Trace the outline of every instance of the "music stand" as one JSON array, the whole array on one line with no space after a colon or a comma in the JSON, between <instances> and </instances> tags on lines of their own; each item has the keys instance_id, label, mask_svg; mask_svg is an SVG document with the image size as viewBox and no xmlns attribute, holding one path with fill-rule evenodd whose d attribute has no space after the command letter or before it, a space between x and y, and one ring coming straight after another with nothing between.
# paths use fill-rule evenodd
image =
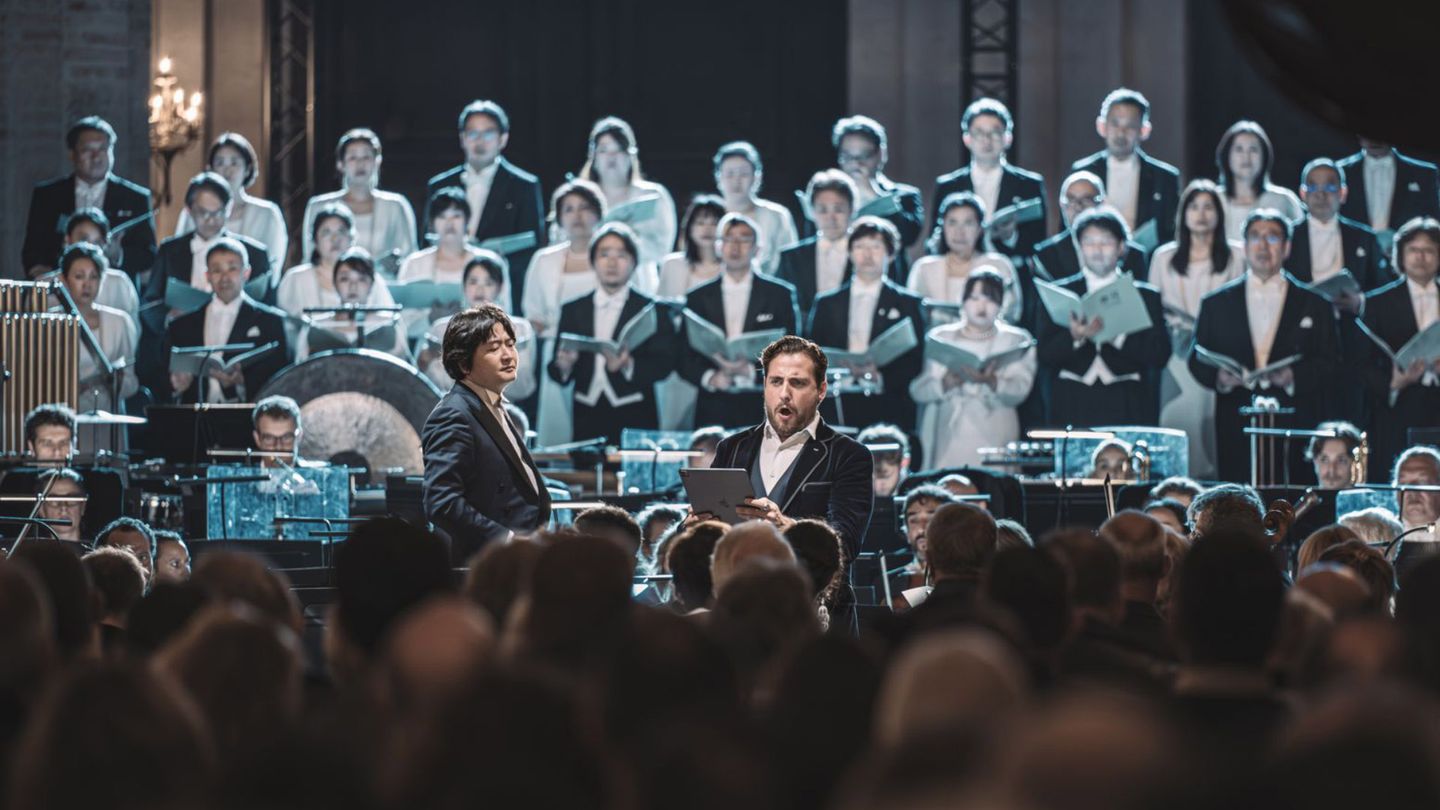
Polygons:
<instances>
[{"instance_id":1,"label":"music stand","mask_svg":"<svg viewBox=\"0 0 1440 810\"><path fill-rule=\"evenodd\" d=\"M233 404L185 405L151 405L146 408L146 415L152 428L150 438L151 452L156 452L171 464L202 464L208 462L208 450L252 446L253 425L251 419L253 404Z\"/></svg>"}]
</instances>

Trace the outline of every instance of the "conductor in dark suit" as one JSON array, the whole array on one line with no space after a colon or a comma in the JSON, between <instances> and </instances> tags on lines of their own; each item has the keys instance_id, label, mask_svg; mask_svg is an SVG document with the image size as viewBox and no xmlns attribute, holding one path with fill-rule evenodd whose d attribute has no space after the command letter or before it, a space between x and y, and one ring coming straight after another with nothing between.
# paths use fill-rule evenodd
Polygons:
<instances>
[{"instance_id":1,"label":"conductor in dark suit","mask_svg":"<svg viewBox=\"0 0 1440 810\"><path fill-rule=\"evenodd\" d=\"M432 200L438 189L456 186L465 192L471 211L468 232L472 240L479 243L491 238L531 232L536 236L536 246L506 254L511 270L512 311L517 311L524 287L524 276L534 250L545 245L544 211L540 184L535 176L513 165L502 156L510 135L510 124L507 113L497 102L477 99L465 107L459 117L459 138L466 162L429 179L426 198ZM429 223L419 223L423 231Z\"/></svg>"},{"instance_id":2,"label":"conductor in dark suit","mask_svg":"<svg viewBox=\"0 0 1440 810\"><path fill-rule=\"evenodd\" d=\"M742 518L765 520L783 530L798 519L819 518L835 529L845 546L847 562L854 559L861 546L872 509L873 496L871 451L857 441L834 431L819 415L818 409L826 394L827 357L816 344L795 336L786 336L766 347L761 357L765 380L764 422L723 439L717 447L712 467L747 469L756 498L736 508Z\"/></svg>"},{"instance_id":3,"label":"conductor in dark suit","mask_svg":"<svg viewBox=\"0 0 1440 810\"><path fill-rule=\"evenodd\" d=\"M155 233L151 211L151 196L148 189L112 174L116 132L108 122L96 115L79 119L67 132L66 141L74 168L73 173L37 185L32 191L21 262L31 278L55 268L63 243L63 224L70 213L85 207L101 208L118 234L123 254L118 264L133 279L150 269L155 257Z\"/></svg>"},{"instance_id":4,"label":"conductor in dark suit","mask_svg":"<svg viewBox=\"0 0 1440 810\"><path fill-rule=\"evenodd\" d=\"M1048 205L1043 176L1007 163L1006 154L1013 141L1013 119L1007 107L995 98L981 98L970 104L961 117L962 139L972 159L968 165L937 178L933 202L936 207L951 194L966 191L974 192L992 213L1018 203L1039 200L1040 218L1021 224L1009 218L994 221L990 233L992 250L1009 256L1028 257L1046 235L1046 213Z\"/></svg>"},{"instance_id":5,"label":"conductor in dark suit","mask_svg":"<svg viewBox=\"0 0 1440 810\"><path fill-rule=\"evenodd\" d=\"M489 542L505 542L518 533L528 533L545 526L550 514L550 498L539 472L523 441L523 434L504 409L503 389L516 379L519 361L512 323L501 307L486 305L456 314L447 326L442 343L442 361L448 375L457 382L431 412L422 431L424 467L423 499L427 517L450 543L452 560L460 564Z\"/></svg>"},{"instance_id":6,"label":"conductor in dark suit","mask_svg":"<svg viewBox=\"0 0 1440 810\"><path fill-rule=\"evenodd\" d=\"M1202 300L1195 331L1195 347L1187 364L1198 382L1216 391L1217 466L1220 480L1235 482L1249 480L1249 442L1242 428L1249 423L1239 410L1250 404L1253 393L1274 398L1282 408L1295 408L1293 417L1277 416L1276 426L1309 427L1330 417L1331 407L1325 391L1333 386L1339 350L1336 323L1332 303L1281 269L1290 251L1291 223L1275 209L1261 208L1248 215L1243 230L1247 270L1243 276L1218 288ZM1301 360L1267 374L1248 389L1240 378L1199 359L1198 347L1236 360L1248 370L1256 370L1298 354ZM1298 448L1289 463L1297 481L1309 476Z\"/></svg>"},{"instance_id":7,"label":"conductor in dark suit","mask_svg":"<svg viewBox=\"0 0 1440 810\"><path fill-rule=\"evenodd\" d=\"M1338 164L1348 177L1350 191L1341 209L1342 215L1368 225L1377 232L1393 231L1414 217L1440 218L1440 181L1435 164L1403 156L1389 144L1361 137L1361 151L1342 159Z\"/></svg>"},{"instance_id":8,"label":"conductor in dark suit","mask_svg":"<svg viewBox=\"0 0 1440 810\"><path fill-rule=\"evenodd\" d=\"M1109 93L1102 103L1096 122L1097 133L1105 140L1105 149L1074 162L1072 171L1090 171L1100 178L1107 188L1110 204L1122 213L1133 233L1138 233L1153 221L1157 232L1156 246L1173 240L1179 194L1179 172L1175 167L1151 157L1139 147L1151 135L1150 104L1143 94L1127 88L1120 88Z\"/></svg>"},{"instance_id":9,"label":"conductor in dark suit","mask_svg":"<svg viewBox=\"0 0 1440 810\"><path fill-rule=\"evenodd\" d=\"M279 345L246 365L228 372L213 369L207 379L198 381L193 374L172 372L168 376L169 386L185 402L251 402L273 375L288 363L288 353L283 313L244 295L244 285L252 270L245 248L234 238L222 237L206 252L207 280L214 293L207 305L174 320L168 327L161 356L169 360L171 347L208 346L248 343L258 348L272 342ZM227 360L248 350L225 352L221 357ZM262 271L268 271L268 265L260 265Z\"/></svg>"},{"instance_id":10,"label":"conductor in dark suit","mask_svg":"<svg viewBox=\"0 0 1440 810\"><path fill-rule=\"evenodd\" d=\"M779 330L785 335L799 332L799 319L794 290L789 284L759 272L753 267L759 254L758 243L759 228L751 218L731 212L722 218L717 227L717 251L723 268L719 277L695 287L687 293L685 307L703 320L719 328L730 341L745 333ZM756 368L752 357L733 360L705 356L688 346L688 335L677 370L683 378L702 389L696 405L696 424L733 428L744 424L757 403L753 384Z\"/></svg>"},{"instance_id":11,"label":"conductor in dark suit","mask_svg":"<svg viewBox=\"0 0 1440 810\"><path fill-rule=\"evenodd\" d=\"M581 353L573 349L557 349L546 371L561 386L573 383L573 438L578 441L600 437L618 445L624 427L654 430L659 426L653 385L673 371L677 345L672 317L663 309L657 312L655 333L635 347L612 354L603 352ZM623 223L610 223L597 230L589 245L590 262L599 283L595 291L563 304L557 333L609 340L617 339L621 330L656 300L629 285L640 257L636 233Z\"/></svg>"},{"instance_id":12,"label":"conductor in dark suit","mask_svg":"<svg viewBox=\"0 0 1440 810\"><path fill-rule=\"evenodd\" d=\"M917 241L926 224L921 193L914 186L897 182L886 176L884 170L888 157L888 141L885 129L880 123L866 116L858 115L840 119L832 128L832 143L837 151L837 164L854 182L858 192L855 209L856 216L871 213L865 209L885 196L893 198L898 209L881 215L895 226L901 238L902 245L892 272L897 283L904 283L908 276L909 263L906 250Z\"/></svg>"},{"instance_id":13,"label":"conductor in dark suit","mask_svg":"<svg viewBox=\"0 0 1440 810\"><path fill-rule=\"evenodd\" d=\"M1413 219L1401 226L1395 235L1395 258L1403 277L1367 295L1362 321L1394 354L1419 332L1440 320L1440 286L1436 280L1440 264L1440 221L1429 217ZM1440 426L1440 364L1427 365L1417 360L1406 368L1397 368L1387 352L1372 344L1365 368L1365 382L1371 405L1371 467L1381 479L1408 444L1407 429Z\"/></svg>"},{"instance_id":14,"label":"conductor in dark suit","mask_svg":"<svg viewBox=\"0 0 1440 810\"><path fill-rule=\"evenodd\" d=\"M909 432L915 430L916 410L908 395L909 385L919 375L923 364L923 340L926 330L921 297L885 278L885 272L898 248L899 238L890 222L877 217L861 217L848 230L847 245L854 273L849 281L840 288L817 298L807 320L806 335L820 346L858 352L866 351L876 338L909 319L917 339L915 346L884 365L851 363L852 381L869 375L881 388L873 394L846 393L837 408L834 395L826 398L821 410L838 424L863 428L878 422L890 422Z\"/></svg>"}]
</instances>

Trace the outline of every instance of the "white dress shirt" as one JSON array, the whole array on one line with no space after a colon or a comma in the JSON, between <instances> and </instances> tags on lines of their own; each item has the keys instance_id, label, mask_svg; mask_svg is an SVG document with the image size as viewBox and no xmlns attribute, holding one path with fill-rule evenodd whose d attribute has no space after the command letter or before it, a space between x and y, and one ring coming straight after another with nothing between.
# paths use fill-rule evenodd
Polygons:
<instances>
[{"instance_id":1,"label":"white dress shirt","mask_svg":"<svg viewBox=\"0 0 1440 810\"><path fill-rule=\"evenodd\" d=\"M759 459L761 478L766 490L767 495L773 495L775 486L796 460L808 440L815 437L820 417L818 412L808 425L783 441L777 435L767 419L765 424Z\"/></svg>"},{"instance_id":2,"label":"white dress shirt","mask_svg":"<svg viewBox=\"0 0 1440 810\"><path fill-rule=\"evenodd\" d=\"M108 175L97 183L93 184L88 183L77 176L75 180L75 211L86 207L103 208L105 196L108 185ZM111 223L116 226L121 223Z\"/></svg>"},{"instance_id":3,"label":"white dress shirt","mask_svg":"<svg viewBox=\"0 0 1440 810\"><path fill-rule=\"evenodd\" d=\"M1247 316L1252 342L1256 370L1269 364L1271 351L1288 290L1288 283L1281 272L1277 272L1264 282L1255 273L1247 271L1245 285L1245 299Z\"/></svg>"},{"instance_id":4,"label":"white dress shirt","mask_svg":"<svg viewBox=\"0 0 1440 810\"><path fill-rule=\"evenodd\" d=\"M1368 217L1372 228L1378 231L1388 230L1390 226L1391 205L1396 183L1396 163L1393 153L1380 158L1374 158L1367 154L1362 159Z\"/></svg>"},{"instance_id":5,"label":"white dress shirt","mask_svg":"<svg viewBox=\"0 0 1440 810\"><path fill-rule=\"evenodd\" d=\"M206 306L204 328L204 346L224 345L229 342L230 335L233 330L243 298L243 293L227 305L214 295ZM212 377L206 377L207 387L207 402L223 402L224 398L221 384Z\"/></svg>"},{"instance_id":6,"label":"white dress shirt","mask_svg":"<svg viewBox=\"0 0 1440 810\"><path fill-rule=\"evenodd\" d=\"M1318 283L1337 275L1343 268L1343 255L1341 235L1337 218L1325 223L1314 217L1308 217L1307 224L1310 241L1310 254L1312 277L1312 283Z\"/></svg>"},{"instance_id":7,"label":"white dress shirt","mask_svg":"<svg viewBox=\"0 0 1440 810\"><path fill-rule=\"evenodd\" d=\"M1138 212L1140 162L1138 155L1132 153L1127 159L1118 160L1113 156L1107 156L1107 175L1105 179L1105 194L1107 203L1118 210L1124 217L1132 231L1138 227L1136 220Z\"/></svg>"},{"instance_id":8,"label":"white dress shirt","mask_svg":"<svg viewBox=\"0 0 1440 810\"><path fill-rule=\"evenodd\" d=\"M817 235L816 248L816 296L820 295L838 288L843 282L848 256L845 239L829 240L822 235Z\"/></svg>"},{"instance_id":9,"label":"white dress shirt","mask_svg":"<svg viewBox=\"0 0 1440 810\"><path fill-rule=\"evenodd\" d=\"M880 278L872 282L863 282L858 277L852 280L850 291L850 302L848 322L848 350L852 352L862 352L868 349L872 336L873 323L883 282Z\"/></svg>"},{"instance_id":10,"label":"white dress shirt","mask_svg":"<svg viewBox=\"0 0 1440 810\"><path fill-rule=\"evenodd\" d=\"M721 290L727 341L744 333L745 322L747 317L753 280L753 272L747 272L742 281L734 281L728 272L722 272Z\"/></svg>"},{"instance_id":11,"label":"white dress shirt","mask_svg":"<svg viewBox=\"0 0 1440 810\"><path fill-rule=\"evenodd\" d=\"M197 233L193 234L190 244L192 255L192 266L189 285L204 292L210 292L211 288L207 276L207 251L224 235L223 231L214 238L207 240L201 238Z\"/></svg>"},{"instance_id":12,"label":"white dress shirt","mask_svg":"<svg viewBox=\"0 0 1440 810\"><path fill-rule=\"evenodd\" d=\"M1140 375L1136 373L1117 375L1110 370L1102 358L1097 344L1096 354L1091 364L1082 376L1063 369L1057 374L1060 378L1075 381L1087 385L1093 385L1097 383L1108 385L1120 382L1140 380ZM1102 278L1082 264L1082 274L1087 284L1087 294L1103 288L1114 282L1118 276L1118 268ZM1117 349L1123 347L1127 335L1120 335L1109 343ZM1077 349L1083 344L1083 340L1074 343Z\"/></svg>"},{"instance_id":13,"label":"white dress shirt","mask_svg":"<svg viewBox=\"0 0 1440 810\"><path fill-rule=\"evenodd\" d=\"M1003 171L1000 164L990 168L982 167L972 162L970 165L972 186L974 192L984 204L987 215L993 216L999 205L999 192ZM935 201L937 206L943 201Z\"/></svg>"},{"instance_id":14,"label":"white dress shirt","mask_svg":"<svg viewBox=\"0 0 1440 810\"><path fill-rule=\"evenodd\" d=\"M468 165L462 170L462 178L471 212L467 228L468 233L473 236L476 232L477 227L499 166L498 158L487 167L477 172L472 170Z\"/></svg>"},{"instance_id":15,"label":"white dress shirt","mask_svg":"<svg viewBox=\"0 0 1440 810\"><path fill-rule=\"evenodd\" d=\"M1406 279L1419 332L1422 332L1440 319L1440 286L1434 282L1423 288L1408 278ZM1440 377L1432 370L1427 368L1420 381L1423 386L1440 386ZM1391 392L1392 406L1396 392Z\"/></svg>"},{"instance_id":16,"label":"white dress shirt","mask_svg":"<svg viewBox=\"0 0 1440 810\"><path fill-rule=\"evenodd\" d=\"M621 288L617 293L608 293L602 288L597 287L593 292L594 310L594 336L599 339L614 340L621 325L620 319L624 305L628 299L628 287ZM594 406L603 394L612 406L619 407L644 399L640 391L625 397L618 396L611 385L603 354L597 352L592 355L595 369L588 392L576 392L576 399L586 405ZM629 367L621 372L628 378L633 372L633 360Z\"/></svg>"}]
</instances>

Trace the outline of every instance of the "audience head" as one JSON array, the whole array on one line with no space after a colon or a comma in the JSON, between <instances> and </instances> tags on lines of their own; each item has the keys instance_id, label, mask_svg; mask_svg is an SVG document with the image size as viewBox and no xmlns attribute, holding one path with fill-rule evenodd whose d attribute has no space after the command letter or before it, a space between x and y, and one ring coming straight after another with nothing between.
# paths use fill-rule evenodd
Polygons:
<instances>
[{"instance_id":1,"label":"audience head","mask_svg":"<svg viewBox=\"0 0 1440 810\"><path fill-rule=\"evenodd\" d=\"M979 734L994 733L1025 705L1030 679L1025 667L1008 645L985 630L966 628L934 632L899 650L886 675L875 708L875 742L892 750L908 740L923 740L960 732Z\"/></svg>"},{"instance_id":2,"label":"audience head","mask_svg":"<svg viewBox=\"0 0 1440 810\"><path fill-rule=\"evenodd\" d=\"M1102 102L1099 115L1096 120L1097 133L1104 139L1108 153L1117 159L1128 159L1151 134L1151 125L1149 116L1150 104L1144 95L1138 91L1122 87L1111 91Z\"/></svg>"},{"instance_id":3,"label":"audience head","mask_svg":"<svg viewBox=\"0 0 1440 810\"><path fill-rule=\"evenodd\" d=\"M968 503L958 502L943 505L935 511L926 530L926 558L934 580L938 582L945 579L963 579L978 580L981 572L994 554L998 540L995 521L988 512Z\"/></svg>"},{"instance_id":4,"label":"audience head","mask_svg":"<svg viewBox=\"0 0 1440 810\"><path fill-rule=\"evenodd\" d=\"M1188 522L1191 528L1192 537L1200 537L1213 533L1244 534L1258 539L1264 535L1263 519L1266 510L1255 490L1247 486L1225 483L1206 490L1192 500L1188 512Z\"/></svg>"},{"instance_id":5,"label":"audience head","mask_svg":"<svg viewBox=\"0 0 1440 810\"><path fill-rule=\"evenodd\" d=\"M1276 634L1284 600L1285 582L1271 555L1246 532L1211 530L1195 542L1178 568L1171 606L1171 626L1184 660L1194 665L1224 665L1257 668L1263 664Z\"/></svg>"},{"instance_id":6,"label":"audience head","mask_svg":"<svg viewBox=\"0 0 1440 810\"><path fill-rule=\"evenodd\" d=\"M1387 544L1404 531L1404 527L1396 517L1394 512L1383 507L1369 507L1364 509L1347 513L1338 518L1337 523L1353 531L1358 539L1371 544Z\"/></svg>"},{"instance_id":7,"label":"audience head","mask_svg":"<svg viewBox=\"0 0 1440 810\"><path fill-rule=\"evenodd\" d=\"M643 533L639 524L629 512L617 506L605 505L586 509L577 514L573 522L574 528L580 533L604 538L611 541L633 558L637 556L644 541Z\"/></svg>"},{"instance_id":8,"label":"audience head","mask_svg":"<svg viewBox=\"0 0 1440 810\"><path fill-rule=\"evenodd\" d=\"M302 631L302 619L299 604L284 573L270 568L265 559L257 555L238 551L219 550L206 553L198 562L191 580L212 600L221 603L240 603L262 614L278 625L288 628L297 635Z\"/></svg>"},{"instance_id":9,"label":"audience head","mask_svg":"<svg viewBox=\"0 0 1440 810\"><path fill-rule=\"evenodd\" d=\"M796 649L819 634L820 627L806 575L790 560L753 556L744 559L725 582L718 581L714 607L709 619L711 633L729 652L743 683L755 701L763 701L779 674L779 665Z\"/></svg>"},{"instance_id":10,"label":"audience head","mask_svg":"<svg viewBox=\"0 0 1440 810\"><path fill-rule=\"evenodd\" d=\"M470 688L482 675L496 654L497 632L491 617L472 601L458 596L436 596L422 603L403 615L388 634L383 649L384 671L392 700L400 707L422 710L443 707Z\"/></svg>"},{"instance_id":11,"label":"audience head","mask_svg":"<svg viewBox=\"0 0 1440 810\"><path fill-rule=\"evenodd\" d=\"M1145 514L1157 520L1166 528L1178 534L1185 535L1190 531L1187 521L1187 509L1185 505L1172 498L1164 498L1157 500L1152 500L1146 503L1142 510Z\"/></svg>"},{"instance_id":12,"label":"audience head","mask_svg":"<svg viewBox=\"0 0 1440 810\"><path fill-rule=\"evenodd\" d=\"M480 606L492 617L497 628L505 627L515 604L530 582L535 563L541 552L541 543L530 539L518 538L508 543L489 543L471 559L462 588L462 593Z\"/></svg>"},{"instance_id":13,"label":"audience head","mask_svg":"<svg viewBox=\"0 0 1440 810\"><path fill-rule=\"evenodd\" d=\"M337 600L329 633L364 660L374 656L385 633L406 610L434 595L453 591L448 552L443 542L433 534L397 518L387 517L372 519L357 525L348 538L335 552L334 576ZM207 556L196 571L196 580L200 581L206 570Z\"/></svg>"},{"instance_id":14,"label":"audience head","mask_svg":"<svg viewBox=\"0 0 1440 810\"><path fill-rule=\"evenodd\" d=\"M1391 259L1393 265L1404 276L1421 287L1427 287L1433 283L1440 268L1440 220L1430 217L1415 217L1403 224L1396 232Z\"/></svg>"},{"instance_id":15,"label":"audience head","mask_svg":"<svg viewBox=\"0 0 1440 810\"><path fill-rule=\"evenodd\" d=\"M1068 572L1070 603L1077 619L1094 618L1108 624L1117 624L1123 614L1121 585L1122 569L1121 556L1116 544L1106 535L1083 530L1055 530L1042 539L1039 548L1055 557ZM1133 525L1123 526L1130 521L1123 521L1120 527L1111 527L1115 534L1121 533L1124 528L1136 529Z\"/></svg>"},{"instance_id":16,"label":"audience head","mask_svg":"<svg viewBox=\"0 0 1440 810\"><path fill-rule=\"evenodd\" d=\"M1070 583L1068 572L1053 553L1030 546L1016 546L999 549L985 570L980 593L985 604L1003 609L1019 623L1029 650L1043 658L1059 649L1069 634L1071 622Z\"/></svg>"},{"instance_id":17,"label":"audience head","mask_svg":"<svg viewBox=\"0 0 1440 810\"><path fill-rule=\"evenodd\" d=\"M1247 263L1250 271L1262 279L1267 280L1281 271L1290 251L1293 226L1289 220L1276 209L1267 207L1254 209L1246 218L1242 229Z\"/></svg>"},{"instance_id":18,"label":"audience head","mask_svg":"<svg viewBox=\"0 0 1440 810\"><path fill-rule=\"evenodd\" d=\"M126 649L136 658L145 658L156 652L188 626L191 619L211 601L204 589L192 582L168 582L161 578L138 602L130 611L124 637Z\"/></svg>"},{"instance_id":19,"label":"audience head","mask_svg":"<svg viewBox=\"0 0 1440 810\"><path fill-rule=\"evenodd\" d=\"M508 144L510 125L508 115L498 103L490 100L475 100L466 105L459 115L459 142L464 153L467 167L475 171L483 170L491 166L499 157Z\"/></svg>"},{"instance_id":20,"label":"audience head","mask_svg":"<svg viewBox=\"0 0 1440 810\"><path fill-rule=\"evenodd\" d=\"M147 589L156 577L155 559L157 550L155 534L147 524L134 518L120 517L110 522L97 534L95 544L96 548L109 546L118 548L130 553L139 563L145 579L144 585Z\"/></svg>"},{"instance_id":21,"label":"audience head","mask_svg":"<svg viewBox=\"0 0 1440 810\"><path fill-rule=\"evenodd\" d=\"M26 414L23 427L27 450L37 462L65 462L73 455L75 446L75 412L66 404L54 403L39 405Z\"/></svg>"},{"instance_id":22,"label":"audience head","mask_svg":"<svg viewBox=\"0 0 1440 810\"><path fill-rule=\"evenodd\" d=\"M801 519L785 529L784 538L791 548L799 564L807 573L811 582L813 596L818 603L829 605L841 584L846 562L843 543L835 530L822 520L814 519Z\"/></svg>"},{"instance_id":23,"label":"audience head","mask_svg":"<svg viewBox=\"0 0 1440 810\"><path fill-rule=\"evenodd\" d=\"M773 525L764 521L754 520L738 524L728 529L716 543L711 562L711 577L714 594L718 597L723 591L730 578L748 561L755 558L764 558L791 565L797 562L794 550ZM674 549L671 554L672 564L674 560Z\"/></svg>"},{"instance_id":24,"label":"audience head","mask_svg":"<svg viewBox=\"0 0 1440 810\"><path fill-rule=\"evenodd\" d=\"M140 564L130 552L118 547L101 547L84 555L82 561L88 572L99 602L98 614L104 623L123 628L129 613L145 593L147 578Z\"/></svg>"},{"instance_id":25,"label":"audience head","mask_svg":"<svg viewBox=\"0 0 1440 810\"><path fill-rule=\"evenodd\" d=\"M914 553L917 560L923 562L926 558L928 528L936 511L946 504L957 502L954 496L947 490L932 484L915 487L906 494L903 509L904 530L907 541Z\"/></svg>"},{"instance_id":26,"label":"audience head","mask_svg":"<svg viewBox=\"0 0 1440 810\"><path fill-rule=\"evenodd\" d=\"M567 532L554 534L542 546L533 569L529 588L515 609L516 647L534 661L559 666L576 674L613 653L615 643L626 622L630 610L634 558L615 543L603 538Z\"/></svg>"},{"instance_id":27,"label":"audience head","mask_svg":"<svg viewBox=\"0 0 1440 810\"><path fill-rule=\"evenodd\" d=\"M719 541L730 528L720 521L704 521L683 529L673 536L664 549L664 568L672 574L673 600L679 610L687 612L707 607L713 595L712 562Z\"/></svg>"},{"instance_id":28,"label":"audience head","mask_svg":"<svg viewBox=\"0 0 1440 810\"><path fill-rule=\"evenodd\" d=\"M1100 528L1099 535L1112 543L1119 555L1121 586L1127 599L1138 598L1153 602L1153 592L1169 570L1169 558L1166 551L1166 526L1152 516L1132 510L1123 510L1107 520ZM1146 596L1131 595L1141 591L1148 592Z\"/></svg>"},{"instance_id":29,"label":"audience head","mask_svg":"<svg viewBox=\"0 0 1440 810\"><path fill-rule=\"evenodd\" d=\"M1319 559L1320 563L1337 563L1353 570L1368 584L1371 600L1368 605L1370 612L1388 616L1391 612L1391 602L1396 591L1395 570L1381 550L1371 547L1356 538L1332 546L1321 553Z\"/></svg>"},{"instance_id":30,"label":"audience head","mask_svg":"<svg viewBox=\"0 0 1440 810\"><path fill-rule=\"evenodd\" d=\"M109 175L114 163L114 146L117 139L115 130L106 120L98 116L87 116L77 120L67 131L66 142L77 178L93 185L102 181Z\"/></svg>"},{"instance_id":31,"label":"audience head","mask_svg":"<svg viewBox=\"0 0 1440 810\"><path fill-rule=\"evenodd\" d=\"M54 612L45 587L29 566L0 560L0 712L16 712L19 706L29 706L42 693L56 663L56 648Z\"/></svg>"},{"instance_id":32,"label":"audience head","mask_svg":"<svg viewBox=\"0 0 1440 810\"><path fill-rule=\"evenodd\" d=\"M26 542L10 554L9 562L27 565L51 606L55 649L62 661L76 661L92 657L98 652L96 629L98 606L92 592L92 582L87 568L73 551L58 543L44 542Z\"/></svg>"},{"instance_id":33,"label":"audience head","mask_svg":"<svg viewBox=\"0 0 1440 810\"><path fill-rule=\"evenodd\" d=\"M872 479L874 496L885 497L894 495L909 471L910 459L910 441L902 429L890 423L876 423L862 430L856 439L871 450L874 467ZM894 447L884 448L887 444Z\"/></svg>"},{"instance_id":34,"label":"audience head","mask_svg":"<svg viewBox=\"0 0 1440 810\"><path fill-rule=\"evenodd\" d=\"M1083 212L1101 205L1105 200L1105 188L1104 181L1092 172L1082 170L1070 173L1061 184L1059 200L1062 220L1067 228L1071 227L1076 218Z\"/></svg>"},{"instance_id":35,"label":"audience head","mask_svg":"<svg viewBox=\"0 0 1440 810\"><path fill-rule=\"evenodd\" d=\"M1396 460L1392 482L1396 485L1440 485L1440 450L1429 446L1420 445L1406 449ZM1411 490L1399 492L1400 518L1406 529L1440 521L1440 492L1420 491Z\"/></svg>"},{"instance_id":36,"label":"audience head","mask_svg":"<svg viewBox=\"0 0 1440 810\"><path fill-rule=\"evenodd\" d=\"M1335 437L1316 436L1312 438L1307 447L1306 456L1313 464L1319 488L1329 490L1347 489L1356 483L1357 453L1364 439L1359 429L1349 422L1339 421L1327 421L1317 425L1317 432L1333 432Z\"/></svg>"},{"instance_id":37,"label":"audience head","mask_svg":"<svg viewBox=\"0 0 1440 810\"><path fill-rule=\"evenodd\" d=\"M1021 547L1034 548L1034 541L1027 530L1020 522L1007 518L1000 518L996 520L997 532L997 552L1008 548Z\"/></svg>"}]
</instances>

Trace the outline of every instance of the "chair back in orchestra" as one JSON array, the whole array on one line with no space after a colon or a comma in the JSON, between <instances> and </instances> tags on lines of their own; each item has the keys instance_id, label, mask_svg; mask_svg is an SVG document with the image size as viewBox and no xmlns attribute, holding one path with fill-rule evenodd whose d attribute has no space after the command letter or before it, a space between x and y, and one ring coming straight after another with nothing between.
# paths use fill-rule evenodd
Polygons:
<instances>
[{"instance_id":1,"label":"chair back in orchestra","mask_svg":"<svg viewBox=\"0 0 1440 810\"><path fill-rule=\"evenodd\" d=\"M0 453L20 453L25 451L23 427L25 415L39 404L60 403L75 407L78 399L79 323L75 316L48 312L52 283L0 280L0 371L9 372L8 380L0 381Z\"/></svg>"},{"instance_id":2,"label":"chair back in orchestra","mask_svg":"<svg viewBox=\"0 0 1440 810\"><path fill-rule=\"evenodd\" d=\"M301 408L303 428L299 449L302 458L327 462L342 453L361 455L370 471L370 483L383 484L389 472L398 469L411 476L423 473L420 435L426 420L443 393L417 368L387 353L366 349L344 349L319 353L277 373L255 397L257 401L272 394L293 397Z\"/></svg>"}]
</instances>

